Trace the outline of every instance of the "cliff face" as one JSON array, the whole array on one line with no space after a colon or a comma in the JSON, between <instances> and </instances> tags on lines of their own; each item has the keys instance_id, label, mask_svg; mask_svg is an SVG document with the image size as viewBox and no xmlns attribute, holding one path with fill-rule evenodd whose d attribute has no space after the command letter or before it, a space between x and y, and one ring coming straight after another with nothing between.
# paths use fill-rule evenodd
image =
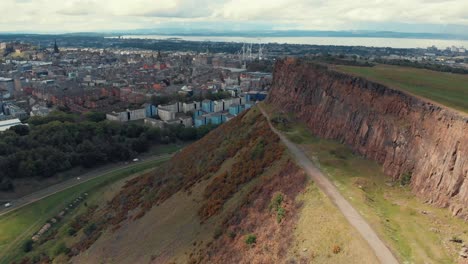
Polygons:
<instances>
[{"instance_id":1,"label":"cliff face","mask_svg":"<svg viewBox=\"0 0 468 264\"><path fill-rule=\"evenodd\" d=\"M411 184L413 192L430 203L443 207L449 207L453 214L468 220L468 118L452 110L443 108L396 90L359 78L329 70L324 67L311 64L300 60L287 59L278 61L275 67L273 85L268 102L296 115L301 120L305 122L313 133L320 137L338 140L348 145L356 152L382 164L385 173L396 179L407 173L412 175Z\"/></svg>"}]
</instances>

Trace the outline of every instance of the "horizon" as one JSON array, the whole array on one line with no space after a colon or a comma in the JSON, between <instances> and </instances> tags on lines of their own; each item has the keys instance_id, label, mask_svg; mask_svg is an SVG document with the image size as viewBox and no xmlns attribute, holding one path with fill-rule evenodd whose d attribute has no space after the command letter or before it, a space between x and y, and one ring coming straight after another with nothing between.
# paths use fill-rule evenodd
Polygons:
<instances>
[{"instance_id":1,"label":"horizon","mask_svg":"<svg viewBox=\"0 0 468 264\"><path fill-rule=\"evenodd\" d=\"M0 5L3 15L0 19L0 33L27 33L50 34L77 33L81 32L100 33L158 30L170 29L177 31L243 32L248 31L315 31L352 32L356 31L389 32L420 34L448 34L458 36L468 36L468 19L462 10L468 10L468 2L460 0L452 0L448 5L446 1L434 0L414 0L389 4L379 1L366 0L358 3L340 0L328 1L280 0L272 2L264 0L252 2L245 0L226 0L206 1L177 0L157 3L153 0L136 0L131 3L121 0L116 1L78 0L63 2L56 0L4 0Z\"/></svg>"}]
</instances>

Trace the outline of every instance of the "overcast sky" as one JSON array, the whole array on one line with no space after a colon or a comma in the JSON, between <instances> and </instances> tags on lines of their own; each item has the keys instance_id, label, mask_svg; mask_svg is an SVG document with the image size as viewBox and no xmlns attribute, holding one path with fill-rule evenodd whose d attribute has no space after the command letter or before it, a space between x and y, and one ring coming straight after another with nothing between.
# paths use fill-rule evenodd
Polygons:
<instances>
[{"instance_id":1,"label":"overcast sky","mask_svg":"<svg viewBox=\"0 0 468 264\"><path fill-rule=\"evenodd\" d=\"M82 32L137 29L177 26L185 26L208 28L219 30L236 28L241 29L296 29L319 30L357 30L361 29L424 32L459 32L468 31L468 0L303 0L158 0L0 0L0 31L45 32Z\"/></svg>"}]
</instances>

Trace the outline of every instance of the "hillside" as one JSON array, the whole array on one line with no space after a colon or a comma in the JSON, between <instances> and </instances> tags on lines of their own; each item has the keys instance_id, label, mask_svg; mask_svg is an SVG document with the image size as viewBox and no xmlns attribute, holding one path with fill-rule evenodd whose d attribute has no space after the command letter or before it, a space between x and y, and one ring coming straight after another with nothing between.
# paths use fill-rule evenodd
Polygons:
<instances>
[{"instance_id":1,"label":"hillside","mask_svg":"<svg viewBox=\"0 0 468 264\"><path fill-rule=\"evenodd\" d=\"M405 179L409 182L414 193L429 203L450 209L454 215L468 220L468 158L468 122L466 117L450 109L436 105L398 90L361 78L331 70L325 67L299 60L288 59L279 61L275 68L273 85L268 102L285 112L293 115L306 125L314 135L322 138L336 140L347 145L355 152L377 162L383 166L384 173L394 179Z\"/></svg>"},{"instance_id":2,"label":"hillside","mask_svg":"<svg viewBox=\"0 0 468 264\"><path fill-rule=\"evenodd\" d=\"M67 249L56 255L37 252L26 256L23 263L32 263L40 259L57 262L70 260L75 263L223 263L261 263L308 262L315 259L323 263L376 263L376 258L368 245L348 223L327 197L310 182L303 171L292 160L277 136L271 131L265 118L254 108L211 132L173 157L171 161L152 172L133 178L125 183L112 199L104 199L88 206L88 210L70 221L69 226L78 232L70 238L65 238L59 233L50 239L63 240Z\"/></svg>"}]
</instances>

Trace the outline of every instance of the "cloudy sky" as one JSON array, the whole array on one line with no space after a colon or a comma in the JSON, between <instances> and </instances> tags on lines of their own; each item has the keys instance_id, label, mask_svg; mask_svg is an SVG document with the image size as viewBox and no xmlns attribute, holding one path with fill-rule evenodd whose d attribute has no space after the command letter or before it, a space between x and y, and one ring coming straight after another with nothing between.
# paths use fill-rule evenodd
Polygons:
<instances>
[{"instance_id":1,"label":"cloudy sky","mask_svg":"<svg viewBox=\"0 0 468 264\"><path fill-rule=\"evenodd\" d=\"M386 30L406 32L438 32L459 33L468 32L468 0L269 0L73 0L0 0L0 32L85 32L170 27L208 28L213 30L236 29L248 30L269 29L334 30Z\"/></svg>"}]
</instances>

